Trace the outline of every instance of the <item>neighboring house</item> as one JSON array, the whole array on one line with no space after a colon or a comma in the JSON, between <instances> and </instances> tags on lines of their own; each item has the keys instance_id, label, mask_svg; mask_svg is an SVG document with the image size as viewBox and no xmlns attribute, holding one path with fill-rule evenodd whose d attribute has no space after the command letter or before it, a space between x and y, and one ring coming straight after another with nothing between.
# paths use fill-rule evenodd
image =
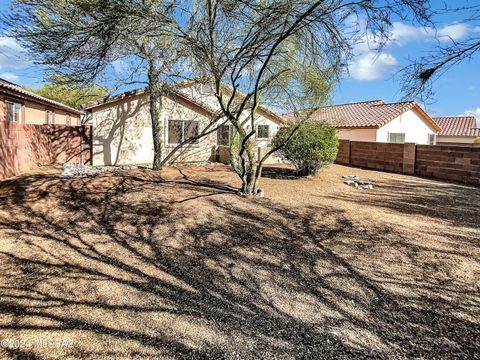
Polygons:
<instances>
[{"instance_id":1,"label":"neighboring house","mask_svg":"<svg viewBox=\"0 0 480 360\"><path fill-rule=\"evenodd\" d=\"M336 128L339 139L356 141L402 143L435 144L436 140L436 135L441 129L423 109L414 101L391 103L386 103L382 100L368 101L321 107L311 115L311 121L326 121ZM293 114L286 115L291 118Z\"/></svg>"},{"instance_id":2,"label":"neighboring house","mask_svg":"<svg viewBox=\"0 0 480 360\"><path fill-rule=\"evenodd\" d=\"M470 144L474 143L476 138L480 136L480 128L477 128L476 119L474 116L451 116L449 117L435 117L434 120L442 129L437 135L437 144L452 144L450 145L459 144Z\"/></svg>"},{"instance_id":3,"label":"neighboring house","mask_svg":"<svg viewBox=\"0 0 480 360\"><path fill-rule=\"evenodd\" d=\"M149 109L148 98L145 88L120 94L113 97L108 97L86 106L87 116L91 121L93 126L93 165L152 164L154 152L153 150L152 131ZM162 97L162 107L160 118L163 130L162 138L163 148L162 156L165 156L182 141L199 134L219 113L219 107L213 93L212 89L207 85L196 82L191 82L177 87L167 96ZM219 148L229 146L232 129L231 125L223 125L218 130L203 137L194 143L184 146L171 158L172 162L198 162L218 160ZM256 138L259 154L264 152L269 145L272 136L276 133L283 122L282 118L264 107L259 107L257 113L258 117L256 121Z\"/></svg>"},{"instance_id":4,"label":"neighboring house","mask_svg":"<svg viewBox=\"0 0 480 360\"><path fill-rule=\"evenodd\" d=\"M21 124L46 124L67 125L76 126L81 125L80 120L82 112L60 103L46 98L26 90L17 85L0 78L0 121L4 121Z\"/></svg>"}]
</instances>

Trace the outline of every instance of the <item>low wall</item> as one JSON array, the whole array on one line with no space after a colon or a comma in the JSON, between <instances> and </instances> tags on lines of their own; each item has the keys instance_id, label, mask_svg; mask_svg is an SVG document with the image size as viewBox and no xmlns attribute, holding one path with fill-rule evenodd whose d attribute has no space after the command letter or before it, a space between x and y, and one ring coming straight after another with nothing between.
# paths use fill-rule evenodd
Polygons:
<instances>
[{"instance_id":1,"label":"low wall","mask_svg":"<svg viewBox=\"0 0 480 360\"><path fill-rule=\"evenodd\" d=\"M480 147L476 146L463 146L439 145L433 146L421 145L417 145L416 150L416 154L415 173L419 175L428 176L444 179L452 180L471 184L480 185Z\"/></svg>"},{"instance_id":2,"label":"low wall","mask_svg":"<svg viewBox=\"0 0 480 360\"><path fill-rule=\"evenodd\" d=\"M28 171L40 165L70 162L87 164L91 162L91 126L41 125L23 125L5 122L0 122L0 179L6 178L18 175Z\"/></svg>"},{"instance_id":3,"label":"low wall","mask_svg":"<svg viewBox=\"0 0 480 360\"><path fill-rule=\"evenodd\" d=\"M480 185L480 147L474 145L470 146L450 146L428 145L418 145L411 143L400 144L368 142L361 142L345 140L340 140L339 151L336 159L337 163L378 170L387 171L433 177L440 179L452 180L470 184Z\"/></svg>"}]
</instances>

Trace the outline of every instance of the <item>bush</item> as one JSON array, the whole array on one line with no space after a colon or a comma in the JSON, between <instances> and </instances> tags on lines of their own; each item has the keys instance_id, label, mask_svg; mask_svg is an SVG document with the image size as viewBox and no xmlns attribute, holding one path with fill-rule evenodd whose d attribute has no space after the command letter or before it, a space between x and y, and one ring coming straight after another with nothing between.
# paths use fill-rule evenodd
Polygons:
<instances>
[{"instance_id":1,"label":"bush","mask_svg":"<svg viewBox=\"0 0 480 360\"><path fill-rule=\"evenodd\" d=\"M323 167L331 163L335 160L338 149L338 140L336 130L326 123L310 122L304 122L284 147L278 150L280 157L294 165L298 174L303 176L314 175ZM286 140L296 126L292 126L288 128L280 129L275 136L272 142L272 146L277 146L281 144Z\"/></svg>"}]
</instances>

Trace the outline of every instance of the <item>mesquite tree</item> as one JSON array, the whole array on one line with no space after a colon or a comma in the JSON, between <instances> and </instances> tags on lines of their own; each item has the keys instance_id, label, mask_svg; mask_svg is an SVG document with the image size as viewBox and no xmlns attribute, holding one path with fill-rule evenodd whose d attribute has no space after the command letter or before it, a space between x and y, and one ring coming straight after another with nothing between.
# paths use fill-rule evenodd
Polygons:
<instances>
[{"instance_id":1,"label":"mesquite tree","mask_svg":"<svg viewBox=\"0 0 480 360\"><path fill-rule=\"evenodd\" d=\"M271 103L287 112L291 112L303 107L312 108L321 103L323 93L340 77L352 54L352 47L356 41L373 36L379 44L388 39L392 16L396 16L422 22L428 19L427 1L391 0L350 1L330 0L317 1L277 0L212 0L192 1L184 0L175 3L173 12L174 16L169 19L172 29L191 51L196 70L214 84L216 98L224 116L235 129L235 140L231 150L232 165L242 181L242 193L255 195L263 164L276 147L258 160L255 149L255 140L257 111L261 103Z\"/></svg>"},{"instance_id":2,"label":"mesquite tree","mask_svg":"<svg viewBox=\"0 0 480 360\"><path fill-rule=\"evenodd\" d=\"M31 54L35 63L45 66L48 72L63 80L65 85L88 85L96 83L113 85L118 88L126 85L147 84L154 150L153 169L159 169L162 165L162 131L160 116L162 95L169 91L171 84L180 78L185 70L185 52L166 29L161 20L171 9L168 2L158 0L133 0L127 1L105 0L81 0L75 1L53 0L15 0L11 12L3 16L4 24L7 28L7 35L15 37Z\"/></svg>"},{"instance_id":3,"label":"mesquite tree","mask_svg":"<svg viewBox=\"0 0 480 360\"><path fill-rule=\"evenodd\" d=\"M458 2L444 2L442 8L435 9L436 13L442 15L455 12L455 16L460 19L458 23L468 29L468 33L464 38L458 39L454 39L444 35L439 37L438 45L425 55L416 59L409 65L402 70L402 89L406 98L419 97L421 100L430 98L433 94L433 83L447 71L462 62L466 62L470 61L480 54L480 31L476 31L480 26L480 4L473 4L459 5Z\"/></svg>"}]
</instances>

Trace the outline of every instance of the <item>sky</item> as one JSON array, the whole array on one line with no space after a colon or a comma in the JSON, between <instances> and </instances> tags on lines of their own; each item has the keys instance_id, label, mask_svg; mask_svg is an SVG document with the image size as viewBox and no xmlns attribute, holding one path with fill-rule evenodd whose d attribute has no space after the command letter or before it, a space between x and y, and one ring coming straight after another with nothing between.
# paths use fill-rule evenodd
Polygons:
<instances>
[{"instance_id":1,"label":"sky","mask_svg":"<svg viewBox=\"0 0 480 360\"><path fill-rule=\"evenodd\" d=\"M480 33L480 24L462 23L465 13L454 12L435 18L436 30L419 26L400 20L394 22L391 31L392 37L380 54L372 44L362 44L355 47L355 56L348 68L348 73L337 86L333 94L333 104L380 99L389 102L400 101L404 96L401 91L401 84L398 72L412 60L428 53L439 43L446 44L450 41L460 41L472 35ZM423 105L431 116L476 115L480 127L480 53L475 58L457 65L442 76L434 85L434 97ZM22 85L34 88L40 86L44 80L44 74L41 68L33 64L32 60L14 40L0 36L0 77ZM448 2L456 5L480 5L480 0L457 0ZM8 12L10 0L0 0L0 12ZM432 6L437 6L444 1L432 0Z\"/></svg>"}]
</instances>

